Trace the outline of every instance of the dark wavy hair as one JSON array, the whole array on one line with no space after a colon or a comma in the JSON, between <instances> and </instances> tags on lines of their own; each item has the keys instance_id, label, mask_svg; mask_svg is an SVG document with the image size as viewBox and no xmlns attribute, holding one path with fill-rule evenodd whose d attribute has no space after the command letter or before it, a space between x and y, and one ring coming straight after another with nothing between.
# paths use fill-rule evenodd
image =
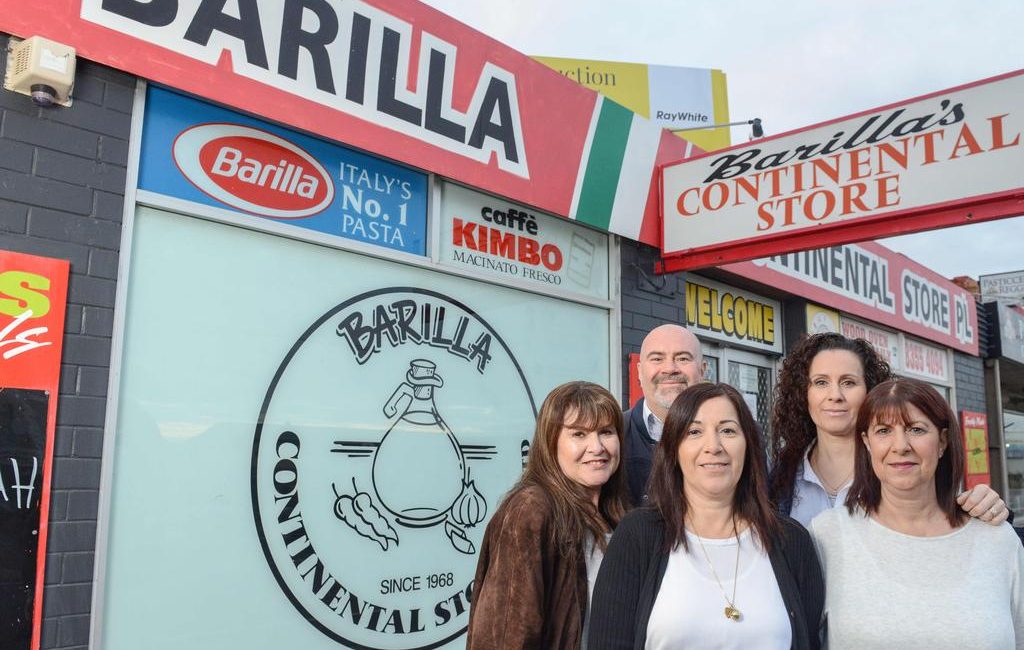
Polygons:
<instances>
[{"instance_id":1,"label":"dark wavy hair","mask_svg":"<svg viewBox=\"0 0 1024 650\"><path fill-rule=\"evenodd\" d=\"M685 532L685 521L689 506L683 483L683 475L678 460L678 451L688 429L695 419L702 404L711 399L721 397L728 399L736 410L739 419L738 423L746 442L743 468L733 496L733 508L736 515L749 523L756 537L767 552L782 531L778 516L766 496L765 448L754 419L747 405L738 391L727 384L700 383L688 388L676 398L667 414L660 443L656 449L652 465L649 493L652 507L658 511L665 522L664 551L669 552L681 545L688 550Z\"/></svg>"},{"instance_id":2,"label":"dark wavy hair","mask_svg":"<svg viewBox=\"0 0 1024 650\"><path fill-rule=\"evenodd\" d=\"M770 449L771 471L769 495L776 504L791 501L797 472L810 445L815 441L817 433L816 427L810 416L807 398L810 365L817 353L828 350L844 350L853 353L861 360L866 386L869 391L877 385L893 377L891 368L864 339L850 339L837 333L820 333L806 336L793 347L784 359L775 390L771 428L773 435Z\"/></svg>"},{"instance_id":3,"label":"dark wavy hair","mask_svg":"<svg viewBox=\"0 0 1024 650\"><path fill-rule=\"evenodd\" d=\"M946 447L939 457L935 475L935 490L938 503L952 527L957 528L968 518L956 500L965 472L965 453L958 420L946 401L933 387L920 380L900 378L881 383L870 391L858 414L856 428L857 432L864 435L873 423L908 424L912 421L907 410L907 405L912 405L922 412L940 431L946 433ZM852 514L858 507L867 513L876 512L881 499L881 484L873 469L870 454L865 444L857 444L854 479L845 505Z\"/></svg>"},{"instance_id":4,"label":"dark wavy hair","mask_svg":"<svg viewBox=\"0 0 1024 650\"><path fill-rule=\"evenodd\" d=\"M572 381L554 388L545 399L540 410L524 473L509 495L529 486L539 486L552 502L554 514L554 535L563 551L571 552L582 544L586 534L591 534L600 548L607 548L605 533L614 529L625 514L628 497L624 458L625 448L621 406L608 390L594 383L582 381ZM565 475L558 462L557 446L562 427L566 424L588 430L610 427L614 429L619 442L619 466L601 489L598 508L594 508L590 497L583 488ZM575 414L575 421L567 424L565 419L571 412Z\"/></svg>"}]
</instances>

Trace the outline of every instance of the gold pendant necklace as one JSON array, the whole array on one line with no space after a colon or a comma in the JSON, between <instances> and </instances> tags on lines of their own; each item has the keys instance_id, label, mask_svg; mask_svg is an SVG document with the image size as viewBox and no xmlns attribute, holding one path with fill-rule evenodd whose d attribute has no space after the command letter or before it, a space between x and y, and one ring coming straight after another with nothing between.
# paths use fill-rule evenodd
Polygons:
<instances>
[{"instance_id":1,"label":"gold pendant necklace","mask_svg":"<svg viewBox=\"0 0 1024 650\"><path fill-rule=\"evenodd\" d=\"M727 603L724 612L725 617L733 621L738 622L742 619L742 614L735 605L738 574L738 567L740 552L740 542L737 531L735 516L733 514L733 535L736 541L737 550L734 571L734 580L732 598L728 597L706 550L703 544L701 537L691 519L691 525L697 538L704 555L705 559L720 590Z\"/></svg>"}]
</instances>

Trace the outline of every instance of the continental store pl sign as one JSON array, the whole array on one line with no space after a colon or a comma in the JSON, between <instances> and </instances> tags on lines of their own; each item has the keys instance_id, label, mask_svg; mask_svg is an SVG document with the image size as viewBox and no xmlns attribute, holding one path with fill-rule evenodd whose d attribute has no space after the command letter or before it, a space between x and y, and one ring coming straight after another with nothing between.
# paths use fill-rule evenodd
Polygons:
<instances>
[{"instance_id":1,"label":"continental store pl sign","mask_svg":"<svg viewBox=\"0 0 1024 650\"><path fill-rule=\"evenodd\" d=\"M657 201L653 183L656 165L681 158L687 143L512 49L414 0L320 0L316 2L161 0L48 0L28 3L17 0L0 0L0 31L22 36L41 35L74 46L80 56L186 92L454 179L655 246L657 242Z\"/></svg>"},{"instance_id":2,"label":"continental store pl sign","mask_svg":"<svg viewBox=\"0 0 1024 650\"><path fill-rule=\"evenodd\" d=\"M722 266L723 270L794 294L852 315L973 355L979 354L978 321L975 300L970 293L923 266L874 242L863 242L783 254Z\"/></svg>"},{"instance_id":3,"label":"continental store pl sign","mask_svg":"<svg viewBox=\"0 0 1024 650\"><path fill-rule=\"evenodd\" d=\"M991 79L697 158L664 167L662 207L664 222L663 252L668 270L678 270L946 226L975 222L1019 214L1024 188L1024 70Z\"/></svg>"}]
</instances>

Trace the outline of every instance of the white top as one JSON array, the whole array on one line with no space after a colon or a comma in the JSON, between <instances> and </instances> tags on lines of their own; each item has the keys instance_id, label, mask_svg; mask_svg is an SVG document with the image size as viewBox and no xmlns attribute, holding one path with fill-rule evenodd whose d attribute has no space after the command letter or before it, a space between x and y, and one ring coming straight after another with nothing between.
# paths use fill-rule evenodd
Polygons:
<instances>
[{"instance_id":1,"label":"white top","mask_svg":"<svg viewBox=\"0 0 1024 650\"><path fill-rule=\"evenodd\" d=\"M646 650L676 650L681 647L714 650L747 648L789 650L792 640L791 623L768 556L754 540L749 529L739 535L740 553L735 605L742 615L741 621L729 620L724 613L727 603L709 567L699 542L703 544L726 593L732 597L734 569L736 565L736 538L712 539L700 538L687 532L688 552L679 547L669 555L667 569L651 613L647 630Z\"/></svg>"},{"instance_id":2,"label":"white top","mask_svg":"<svg viewBox=\"0 0 1024 650\"><path fill-rule=\"evenodd\" d=\"M587 573L588 590L588 594L583 625L581 648L586 648L588 639L590 615L590 603L591 603L595 584L600 567L603 560L604 554L600 546L596 545L592 536L588 534L585 538L584 547L584 555ZM609 540L611 535L609 532L606 536L606 544Z\"/></svg>"},{"instance_id":3,"label":"white top","mask_svg":"<svg viewBox=\"0 0 1024 650\"><path fill-rule=\"evenodd\" d=\"M858 512L851 516L846 509L833 509L821 514L809 526L825 571L828 650L879 648L898 648L902 650L1001 650L1024 647L1024 605L1021 598L1021 577L1024 566L1024 549L1010 525L991 526L972 519L952 533L936 537L917 537L899 533Z\"/></svg>"},{"instance_id":4,"label":"white top","mask_svg":"<svg viewBox=\"0 0 1024 650\"><path fill-rule=\"evenodd\" d=\"M813 444L805 453L802 465L798 468L794 483L793 498L790 516L805 527L819 514L833 507L844 507L852 482L852 476L839 490L835 498L830 496L824 484L816 474L809 459Z\"/></svg>"},{"instance_id":5,"label":"white top","mask_svg":"<svg viewBox=\"0 0 1024 650\"><path fill-rule=\"evenodd\" d=\"M653 412L647 405L647 401L645 398L643 405L642 411L649 435L655 442L659 442L663 431L664 423Z\"/></svg>"}]
</instances>

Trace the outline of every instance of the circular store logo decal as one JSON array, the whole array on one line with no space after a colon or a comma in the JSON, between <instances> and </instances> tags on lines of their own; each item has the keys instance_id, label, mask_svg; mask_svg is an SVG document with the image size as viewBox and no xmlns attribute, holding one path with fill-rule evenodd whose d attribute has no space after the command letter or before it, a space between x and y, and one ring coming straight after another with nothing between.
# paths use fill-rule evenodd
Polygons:
<instances>
[{"instance_id":1,"label":"circular store logo decal","mask_svg":"<svg viewBox=\"0 0 1024 650\"><path fill-rule=\"evenodd\" d=\"M537 410L520 366L498 332L466 306L440 293L412 288L388 288L365 293L342 303L318 319L291 348L270 384L254 436L251 486L257 531L272 572L291 603L324 634L348 647L385 650L437 648L465 633L477 557L486 522L520 471Z\"/></svg>"}]
</instances>

